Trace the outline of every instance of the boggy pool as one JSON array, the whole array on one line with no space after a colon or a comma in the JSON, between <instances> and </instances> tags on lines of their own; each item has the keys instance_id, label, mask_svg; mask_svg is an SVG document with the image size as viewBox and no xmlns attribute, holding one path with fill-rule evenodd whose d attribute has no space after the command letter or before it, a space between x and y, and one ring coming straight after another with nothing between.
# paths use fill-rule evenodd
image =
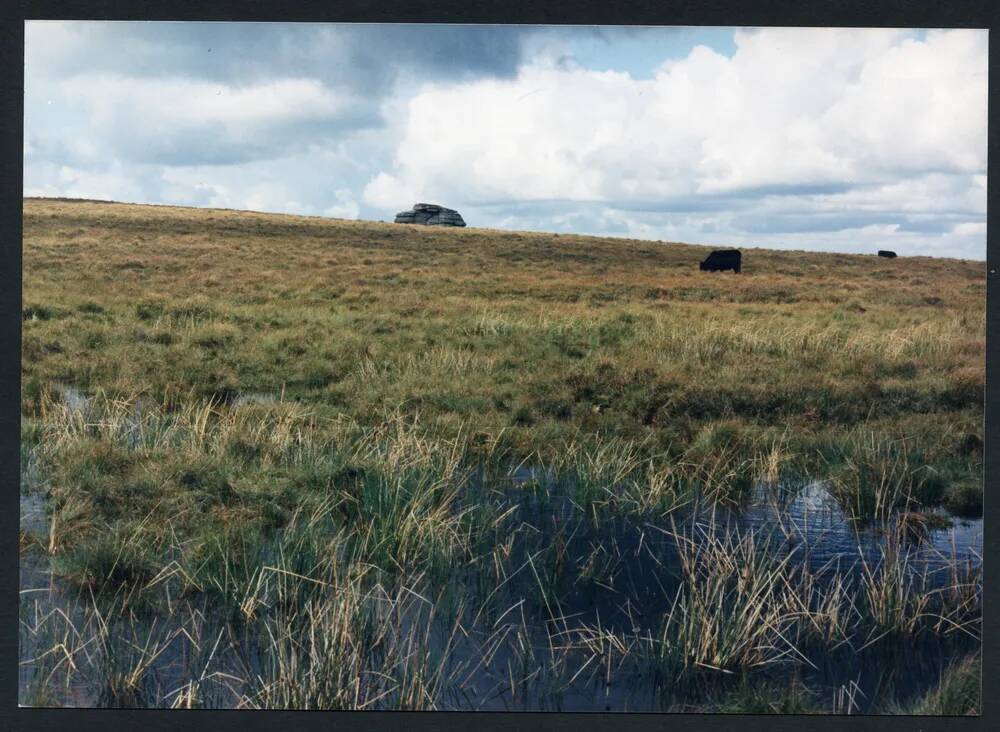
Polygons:
<instances>
[{"instance_id":1,"label":"boggy pool","mask_svg":"<svg viewBox=\"0 0 1000 732\"><path fill-rule=\"evenodd\" d=\"M919 533L904 531L897 521L861 526L848 520L821 481L755 488L741 505L725 506L699 500L664 515L595 514L576 502L574 486L521 466L498 479L477 475L468 487L468 501L488 500L507 510L500 533L506 541L502 579L477 567L457 567L397 618L404 634L411 625L440 672L428 708L473 710L676 711L711 709L742 683L808 689L809 708L840 713L876 713L926 694L950 664L978 652L983 521L944 516ZM184 633L166 634L179 620L168 615L131 619L122 637L141 638L144 632L170 640L144 670L139 694L125 700L109 691L101 668L76 674L38 694L41 673L51 668L38 658L52 644L52 634L40 633L38 619L54 613L86 623L79 595L52 579L44 552L21 555L21 702L26 704L171 706L194 673L200 673L200 705L229 707L244 703L254 674L267 674L266 635L235 631L207 605L199 611L203 626L199 643ZM731 593L759 591L765 606L783 593L803 593L818 615L838 585L846 596L837 601L852 631L840 639L812 637L790 610L774 634L749 641L760 662L747 667L713 666L706 658L664 651L664 642L698 641L698 634L664 631L666 617L695 612L691 594L715 581ZM956 584L966 596L963 614L935 624L933 605L924 611L932 628L906 634L871 627L872 602L865 598L872 584L899 586L899 597L947 597ZM779 579L746 591L740 569L719 581L726 558L737 563L751 557L764 574L780 565ZM44 534L45 509L37 491L21 496L21 528ZM738 634L725 613L696 625L703 633ZM73 659L77 666L102 663L101 653L83 653ZM399 698L389 693L365 708L391 708ZM427 633L425 604L430 596L439 604ZM199 650L209 639L216 640L209 662ZM739 604L735 594L721 594L719 602Z\"/></svg>"}]
</instances>

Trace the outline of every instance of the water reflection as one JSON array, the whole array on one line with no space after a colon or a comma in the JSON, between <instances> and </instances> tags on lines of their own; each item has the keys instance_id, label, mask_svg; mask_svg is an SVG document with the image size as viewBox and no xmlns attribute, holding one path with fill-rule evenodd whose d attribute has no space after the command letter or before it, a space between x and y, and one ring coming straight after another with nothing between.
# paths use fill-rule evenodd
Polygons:
<instances>
[{"instance_id":1,"label":"water reflection","mask_svg":"<svg viewBox=\"0 0 1000 732\"><path fill-rule=\"evenodd\" d=\"M737 507L699 499L663 515L591 510L577 501L576 485L536 467L521 465L500 476L477 473L458 508L491 502L504 518L494 538L507 543L503 578L489 573L489 560L455 568L442 585L421 589L454 611L442 610L429 643L447 667L448 682L437 705L442 708L495 710L644 711L682 708L725 691L734 680L724 673L706 674L689 683L666 678L653 666L625 669L624 652L613 643L650 644L676 601L683 582L677 542L752 535L774 558L815 573L819 583L858 573L862 562L879 565L896 527L851 523L820 480L793 485L757 485ZM949 662L979 648L975 634L951 633L880 645L802 646L802 659L759 669L759 677L786 683L794 677L825 699L841 699L839 711L871 711L885 695L909 699L933 685ZM230 620L217 614L203 597L195 611L202 622L200 644L183 632L181 615L154 613L115 622L108 632L119 639L169 638L146 677L147 690L134 703L162 707L187 683L206 639L228 639L213 650L212 672L226 683L206 684L201 703L226 707L238 703L248 673L261 674L267 636L233 631ZM47 613L60 612L79 628L87 622L81 595L52 579L46 552L37 547L21 555L21 691L36 683L34 658L52 639L34 632ZM978 567L982 556L982 521L948 517L948 528L934 523L919 540L904 544L907 571L927 578L930 586L946 583L955 566ZM83 674L42 700L22 698L22 702L88 706L111 703L104 688ZM21 528L40 537L47 533L43 486L34 485L21 496ZM565 650L593 631L617 637L604 655L572 654ZM403 628L418 628L424 605L417 601L412 612L398 619ZM86 398L70 393L65 402L74 409L86 410Z\"/></svg>"}]
</instances>

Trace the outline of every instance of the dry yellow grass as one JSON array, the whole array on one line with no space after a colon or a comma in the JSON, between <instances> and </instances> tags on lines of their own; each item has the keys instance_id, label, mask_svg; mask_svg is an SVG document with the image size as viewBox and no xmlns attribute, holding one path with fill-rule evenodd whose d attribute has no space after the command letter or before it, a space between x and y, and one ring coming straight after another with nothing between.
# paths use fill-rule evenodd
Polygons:
<instances>
[{"instance_id":1,"label":"dry yellow grass","mask_svg":"<svg viewBox=\"0 0 1000 732\"><path fill-rule=\"evenodd\" d=\"M646 454L698 455L699 463L726 454L741 462L781 444L780 464L793 464L846 441L888 440L916 451L906 459L916 470L927 464L979 483L977 458L962 447L981 434L985 331L983 263L942 259L745 250L743 274L699 272L697 264L710 248L680 244L468 228L426 227L247 212L54 200L24 201L24 413L37 415L47 393L60 383L125 397L142 393L176 405L259 394L302 400L324 418L345 415L372 425L392 411L409 414L443 438L471 434L547 459L564 453L567 445L621 438L642 442Z\"/></svg>"},{"instance_id":2,"label":"dry yellow grass","mask_svg":"<svg viewBox=\"0 0 1000 732\"><path fill-rule=\"evenodd\" d=\"M448 704L427 621L408 625L384 609L426 608L449 639L467 599L473 626L521 613L523 625L489 643L505 644L511 692L536 676L554 689L592 673L612 675L611 657L634 655L648 680L654 668L688 676L803 661L788 649L807 643L830 650L877 622L916 631L912 600L929 594L911 585L903 596L846 597L846 584L819 593L819 580L768 563L755 537L681 544L688 586L658 634L632 637L583 619L576 641L567 626L543 648L527 634L528 623L544 625L564 570L599 584L619 550L612 533L586 558L570 556L561 532L547 537L515 516L514 507L474 493L472 476L507 476L514 463L546 468L523 496L545 493L567 479L581 521L629 515L652 523L698 496L737 503L754 481L776 482L797 472L827 479L847 512L869 519L939 503L980 505L985 321L984 265L965 261L745 250L743 274L699 272L708 247L537 233L420 227L243 212L48 200L24 201L23 449L52 516L47 536L21 536L27 554L48 546L53 574L119 603L83 608L100 630L106 617L129 618L139 604L193 602L179 623L208 655L223 632L200 633L214 613L243 619L247 655L264 659L231 690L220 661L198 655L170 694L143 701L137 679L149 677L164 643L184 640L163 630L120 647L105 642L89 666L111 691L101 703L172 703L182 706L444 707ZM973 627L979 620L979 581L951 581L954 598L935 595L937 618L920 632L944 633L940 617ZM21 623L42 653L62 643L79 660L84 643L64 643L60 617ZM346 667L371 673L366 694L340 673ZM89 402L59 396L66 385L88 392ZM523 581L516 594L494 601L494 591ZM641 606L649 592L626 600Z\"/></svg>"}]
</instances>

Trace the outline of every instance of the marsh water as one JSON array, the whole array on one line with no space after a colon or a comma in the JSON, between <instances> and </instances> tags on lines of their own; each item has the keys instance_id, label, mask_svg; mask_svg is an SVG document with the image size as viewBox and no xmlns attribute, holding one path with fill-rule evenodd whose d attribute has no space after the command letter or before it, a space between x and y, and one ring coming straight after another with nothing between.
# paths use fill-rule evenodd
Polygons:
<instances>
[{"instance_id":1,"label":"marsh water","mask_svg":"<svg viewBox=\"0 0 1000 732\"><path fill-rule=\"evenodd\" d=\"M544 608L563 627L590 626L639 638L652 636L677 595L680 572L677 541L705 536L741 538L752 534L779 561L786 558L791 566L808 567L822 582L839 574L849 577L883 562L887 548L886 530L849 521L821 480L792 486L757 486L742 504L728 507L705 501L659 517L617 516L591 521L574 499L574 485L542 480L546 491L525 493L524 487L538 485L539 471L520 467L511 472L509 484L491 488L519 507L514 521L523 521L538 542L525 541L513 565L520 566L533 549L551 546L556 536L567 567L555 582L558 608ZM807 653L799 672L802 683L823 698L852 697L833 711L869 712L886 692L904 698L924 692L951 660L978 648L978 639L959 632L945 639L937 636L895 646L891 651L846 646L835 653ZM683 684L673 691L653 674L615 677L613 670L596 668L579 683L555 693L537 696L502 693L476 708L501 709L558 709L568 711L645 711L696 704L700 695L712 692L710 681L697 690ZM947 584L956 568L978 568L982 557L982 520L953 517L941 512L941 528L929 530L903 548L910 559L906 570L929 589ZM530 593L531 576L521 584L514 582L500 605L514 606ZM762 668L761 676L787 681L788 667ZM545 634L539 633L535 641L544 648ZM508 660L502 656L495 665L503 668Z\"/></svg>"},{"instance_id":2,"label":"marsh water","mask_svg":"<svg viewBox=\"0 0 1000 732\"><path fill-rule=\"evenodd\" d=\"M509 500L520 499L514 520L528 528L511 564L523 569L491 599L499 617L491 623L474 624L453 649L451 662L461 665L446 708L596 710L650 710L679 700L663 693L653 679L619 678L595 662L568 686L538 677L537 684L510 682L509 668L537 662L543 670L554 632L547 617L557 616L564 627L599 625L606 630L651 635L675 596L678 570L673 532L681 526L713 527L715 531L762 531L773 543L773 552L788 552L817 570L838 562L845 570L857 562L859 550L877 562L882 539L873 529L858 530L845 520L820 483L783 495L763 490L741 510L693 509L665 524L621 518L596 523L583 517L568 494L547 496L517 495L516 481L500 490ZM801 679L811 690L826 689L832 699L840 687L850 688L857 711L866 711L866 699L876 699L888 684L896 695L916 694L930 686L950 660L974 649L978 641L962 633L949 638L929 637L916 644L902 643L889 654L882 648L865 653L846 647L834 656L822 654L809 657ZM982 520L956 520L951 527L930 531L927 539L911 549L920 558L911 567L942 574L942 583L954 560L976 563L981 560ZM40 614L58 607L72 613L73 593L50 578L43 555L22 556L21 575L22 606ZM556 594L559 609L544 608L526 557L551 544L552 536L561 536L566 569ZM179 647L162 655L152 675L161 694L184 682L177 673L188 650ZM22 528L41 532L45 522L44 504L37 493L21 497ZM59 703L86 706L99 703L101 690L83 682L64 690ZM21 633L22 689L31 681L33 649L30 634ZM584 560L602 565L600 572L582 580ZM168 631L170 618L150 618L146 622ZM443 618L441 625L442 647L453 618ZM523 659L525 640L533 645L531 662ZM782 668L762 672L781 679ZM489 663L478 664L489 646ZM532 637L522 638L525 627ZM469 674L467 667L481 666Z\"/></svg>"},{"instance_id":3,"label":"marsh water","mask_svg":"<svg viewBox=\"0 0 1000 732\"><path fill-rule=\"evenodd\" d=\"M664 515L594 514L577 502L575 486L531 467L513 466L499 475L476 473L466 487L465 505L489 500L507 511L500 534L509 540L507 579L484 588L482 572L458 569L437 586L432 651L448 669L437 708L493 710L648 711L685 708L736 681L725 673L708 674L694 686L664 679L652 668L626 671L616 652L564 656L559 645L568 632L591 628L633 639L651 638L675 602L681 580L678 537L705 535L739 537L751 534L777 559L816 573L817 581L859 573L863 561L878 566L888 546L884 529L849 522L821 480L755 487L740 504L726 506L699 500ZM935 685L950 662L979 649L975 633L961 632L921 635L918 640L868 646L845 644L831 652L803 650L795 664L775 663L754 673L786 687L793 677L837 712L870 712L886 697L911 700ZM98 674L76 674L68 685L53 684L43 698L25 696L28 689L38 687L42 666L36 659L53 641L34 632L40 618L57 611L72 619L80 616L80 595L51 576L46 553L38 551L21 554L20 685L23 703L75 706L113 705ZM946 584L957 566L975 569L982 563L983 520L943 516L905 546L907 570L929 587ZM144 673L142 706L169 706L176 690L185 684L202 653L191 638L178 633ZM260 673L260 656L252 648L259 638L238 649L236 642L219 644L212 654L212 670L221 681L201 698L209 706L234 706L249 668ZM21 529L45 536L47 520L42 490L26 485L21 497ZM163 613L133 620L120 630L122 638L167 637L177 619ZM205 607L202 643L223 635L228 623ZM414 603L414 628L425 604Z\"/></svg>"}]
</instances>

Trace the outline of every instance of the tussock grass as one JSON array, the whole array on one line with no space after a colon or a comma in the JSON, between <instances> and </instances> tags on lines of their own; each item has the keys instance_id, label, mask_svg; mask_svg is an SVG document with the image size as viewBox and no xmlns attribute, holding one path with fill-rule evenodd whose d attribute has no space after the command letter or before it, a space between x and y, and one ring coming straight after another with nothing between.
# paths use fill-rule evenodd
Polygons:
<instances>
[{"instance_id":1,"label":"tussock grass","mask_svg":"<svg viewBox=\"0 0 1000 732\"><path fill-rule=\"evenodd\" d=\"M866 616L868 631L867 644L889 636L914 636L923 632L932 632L940 634L963 633L979 638L981 618L981 565L961 567L957 562L949 563L950 581L937 586L927 577L927 568L919 569L898 536L892 538L883 545L880 557L875 561L862 560L859 585L862 613Z\"/></svg>"},{"instance_id":2,"label":"tussock grass","mask_svg":"<svg viewBox=\"0 0 1000 732\"><path fill-rule=\"evenodd\" d=\"M21 593L22 699L31 702L140 706L353 709L560 708L625 685L649 686L668 710L853 711L871 705L853 679L841 678L831 706L803 682L819 654L980 637L981 577L978 563L944 558L933 572L917 557L934 505L976 516L982 505L982 411L985 329L983 267L968 261L749 251L740 278L698 272L703 246L470 229L456 231L239 212L30 200L25 201L22 490L45 496L47 525L22 534L22 561L54 575ZM822 477L844 511L881 540L882 555L815 570L802 561L784 524L771 533L681 522L689 507L738 509L760 485L771 486ZM580 614L580 597L613 596L630 620L661 580L672 587L643 629ZM638 525L655 534L673 520L665 549L623 548L610 527ZM920 702L930 711L967 707L964 681ZM643 551L659 564L643 593L627 582Z\"/></svg>"},{"instance_id":3,"label":"tussock grass","mask_svg":"<svg viewBox=\"0 0 1000 732\"><path fill-rule=\"evenodd\" d=\"M675 603L665 618L659 634L659 662L668 669L697 667L717 671L754 668L778 662L799 653L787 639L793 618L784 589L789 568L790 554L781 559L759 546L761 538L754 533L718 535L714 532L695 528L689 535L677 535L683 581Z\"/></svg>"},{"instance_id":4,"label":"tussock grass","mask_svg":"<svg viewBox=\"0 0 1000 732\"><path fill-rule=\"evenodd\" d=\"M357 582L325 582L313 599L287 598L288 582L278 582L277 601L289 609L265 624L268 640L262 665L254 686L240 701L241 708L313 709L363 709L371 707L420 710L436 708L443 688L450 680L446 672L448 647L434 652L428 637L434 622L434 605L401 587L391 594L378 585L364 591ZM429 609L413 608L423 602Z\"/></svg>"},{"instance_id":5,"label":"tussock grass","mask_svg":"<svg viewBox=\"0 0 1000 732\"><path fill-rule=\"evenodd\" d=\"M888 712L896 714L957 716L978 715L981 704L981 662L978 656L971 656L953 664L943 673L939 685L923 697L907 705L889 705Z\"/></svg>"},{"instance_id":6,"label":"tussock grass","mask_svg":"<svg viewBox=\"0 0 1000 732\"><path fill-rule=\"evenodd\" d=\"M888 423L916 414L935 414L939 431L960 424L980 433L985 332L983 268L975 263L914 258L887 263L860 256L752 251L744 277L716 277L696 270L705 248L671 244L477 230L427 231L384 224L153 207L29 200L25 202L25 412L38 413L38 391L55 381L126 395L137 392L208 397L245 392L281 393L371 424L385 409L399 406L452 438L459 428L506 437L526 453L540 448L555 457L549 438L609 432L682 450L708 420L731 419L743 432L764 424L810 433L823 423L848 426L876 415ZM891 289L870 274L906 273Z\"/></svg>"},{"instance_id":7,"label":"tussock grass","mask_svg":"<svg viewBox=\"0 0 1000 732\"><path fill-rule=\"evenodd\" d=\"M674 529L680 563L680 581L657 630L624 632L599 625L568 625L562 633L566 647L583 654L585 666L602 659L608 669L654 678L668 699L698 683L739 679L739 686L722 694L726 698L702 702L701 709L723 707L738 700L755 709L757 694L768 688L765 674L746 685L755 670L781 667L809 670L817 656L846 651L856 655L874 648L889 648L900 642L915 643L926 636L945 637L954 634L979 639L982 612L981 564L951 561L932 571L897 536L890 536L876 560L862 554L854 564L830 565L814 570L793 560L795 550L783 555L774 552L776 532L765 529L721 533L713 525ZM794 684L776 698L775 707L803 704L810 699L809 711L821 711L810 692ZM848 682L834 708L847 714L856 708L858 689ZM931 573L949 572L943 581Z\"/></svg>"}]
</instances>

